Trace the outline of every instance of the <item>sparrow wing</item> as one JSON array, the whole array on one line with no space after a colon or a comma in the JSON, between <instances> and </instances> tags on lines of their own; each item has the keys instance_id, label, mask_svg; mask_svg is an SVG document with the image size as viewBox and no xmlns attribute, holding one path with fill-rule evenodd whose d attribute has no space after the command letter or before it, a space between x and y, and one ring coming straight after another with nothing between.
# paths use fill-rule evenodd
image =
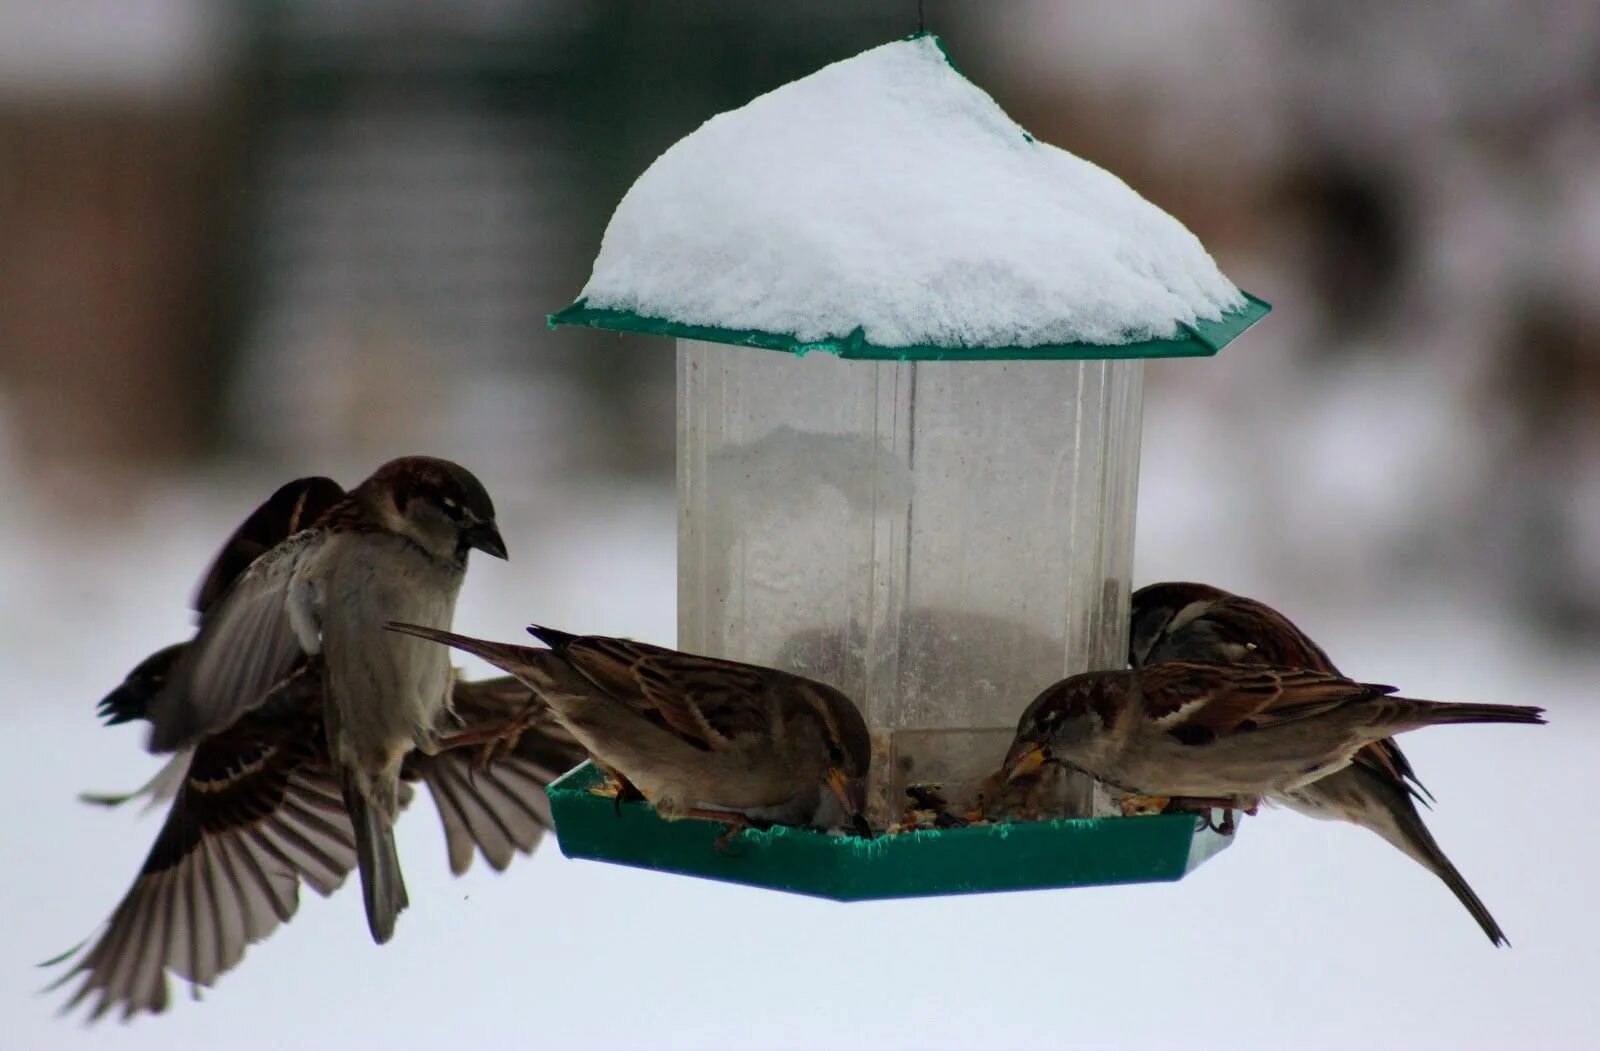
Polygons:
<instances>
[{"instance_id":1,"label":"sparrow wing","mask_svg":"<svg viewBox=\"0 0 1600 1051\"><path fill-rule=\"evenodd\" d=\"M1358 683L1336 675L1304 669L1180 662L1171 661L1147 667L1140 675L1139 686L1145 713L1157 726L1187 744L1207 743L1225 734L1251 731L1319 716L1348 703L1394 692L1394 687Z\"/></svg>"},{"instance_id":2,"label":"sparrow wing","mask_svg":"<svg viewBox=\"0 0 1600 1051\"><path fill-rule=\"evenodd\" d=\"M1362 747L1353 758L1353 764L1401 789L1414 801L1428 806L1433 797L1417 776L1409 761L1393 738L1386 738Z\"/></svg>"},{"instance_id":3,"label":"sparrow wing","mask_svg":"<svg viewBox=\"0 0 1600 1051\"><path fill-rule=\"evenodd\" d=\"M1134 595L1135 617L1141 601L1177 603L1190 599L1192 604L1179 612L1145 659L1151 664L1166 660L1209 661L1307 669L1334 675L1341 674L1323 649L1284 615L1264 603L1202 585L1175 583L1146 586ZM1418 801L1430 798L1403 752L1391 738L1362 747L1352 761Z\"/></svg>"},{"instance_id":4,"label":"sparrow wing","mask_svg":"<svg viewBox=\"0 0 1600 1051\"><path fill-rule=\"evenodd\" d=\"M507 752L481 766L475 756L458 749L430 755L415 751L407 758L402 775L409 780L421 780L432 795L444 829L451 871L458 876L469 869L475 850L497 871L504 871L518 852L530 854L553 823L545 790L549 783L587 758L587 751L541 707ZM477 682L456 682L452 701L461 731L499 722L523 713L532 701L532 692L512 676Z\"/></svg>"},{"instance_id":5,"label":"sparrow wing","mask_svg":"<svg viewBox=\"0 0 1600 1051\"><path fill-rule=\"evenodd\" d=\"M194 748L185 748L178 751L164 764L151 779L133 791L121 794L88 792L80 793L79 798L84 803L112 808L120 806L135 799L146 799L144 811L174 799L185 783L194 754Z\"/></svg>"},{"instance_id":6,"label":"sparrow wing","mask_svg":"<svg viewBox=\"0 0 1600 1051\"><path fill-rule=\"evenodd\" d=\"M762 669L740 663L689 654L640 642L599 636L562 637L552 632L538 636L562 654L580 673L605 692L697 748L709 751L745 734L766 732L770 723L768 674Z\"/></svg>"},{"instance_id":7,"label":"sparrow wing","mask_svg":"<svg viewBox=\"0 0 1600 1051\"><path fill-rule=\"evenodd\" d=\"M327 477L311 476L294 480L282 486L248 516L224 544L203 578L194 601L194 609L204 614L214 607L226 594L235 581L261 556L292 535L310 526L346 494L341 485Z\"/></svg>"},{"instance_id":8,"label":"sparrow wing","mask_svg":"<svg viewBox=\"0 0 1600 1051\"><path fill-rule=\"evenodd\" d=\"M66 1010L92 997L91 1020L118 1009L124 1019L142 1011L159 1012L168 1004L168 971L198 986L208 986L240 961L248 945L260 940L295 914L302 880L323 896L339 887L356 862L353 835L337 782L328 769L318 713L301 696L279 689L271 701L197 747L167 819L136 880L117 907L102 935L56 986L83 977Z\"/></svg>"},{"instance_id":9,"label":"sparrow wing","mask_svg":"<svg viewBox=\"0 0 1600 1051\"><path fill-rule=\"evenodd\" d=\"M1197 619L1192 626L1197 632L1208 634L1219 643L1239 653L1233 660L1285 668L1302 668L1337 676L1339 672L1322 648L1278 611L1252 599L1231 595L1212 604L1204 616Z\"/></svg>"},{"instance_id":10,"label":"sparrow wing","mask_svg":"<svg viewBox=\"0 0 1600 1051\"><path fill-rule=\"evenodd\" d=\"M316 653L320 646L309 585L299 571L323 536L319 531L309 530L295 534L255 561L207 615L198 635L170 670L166 686L148 705L152 728L149 746L155 752L171 751L220 730L261 703L270 688L289 674L304 656Z\"/></svg>"}]
</instances>

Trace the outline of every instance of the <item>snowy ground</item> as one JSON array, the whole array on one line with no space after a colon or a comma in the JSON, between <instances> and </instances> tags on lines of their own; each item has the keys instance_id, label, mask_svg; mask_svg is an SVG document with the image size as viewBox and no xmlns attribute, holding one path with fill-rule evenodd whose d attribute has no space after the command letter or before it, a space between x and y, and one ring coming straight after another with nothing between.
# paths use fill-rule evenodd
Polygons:
<instances>
[{"instance_id":1,"label":"snowy ground","mask_svg":"<svg viewBox=\"0 0 1600 1051\"><path fill-rule=\"evenodd\" d=\"M1367 611L1341 608L1301 583L1274 590L1229 553L1226 531L1185 530L1166 513L1145 521L1139 579L1196 574L1275 596L1353 672L1425 695L1547 704L1554 724L1545 729L1470 727L1415 734L1406 747L1440 803L1429 824L1512 937L1514 949L1494 951L1442 885L1370 834L1277 811L1246 823L1238 844L1181 884L845 906L562 859L552 844L499 877L481 866L461 880L449 878L434 819L422 803L400 828L413 904L390 947L374 949L350 886L329 901L307 893L298 918L259 946L198 1005L180 997L167 1017L92 1029L53 1016L62 996L36 992L51 976L31 966L87 936L125 889L157 828L157 818L92 810L73 800L78 790L130 788L153 769L135 730L101 730L91 705L145 652L185 634L188 590L217 541L275 477L173 484L145 506L131 529L88 532L22 522L16 502L0 512L0 587L11 746L0 774L7 936L0 945L0 1045L6 1048L149 1047L317 1048L816 1047L1594 1047L1600 1040L1600 1011L1593 997L1600 928L1590 889L1600 856L1589 792L1600 757L1600 659L1556 656L1459 592L1414 596ZM666 641L674 635L674 514L670 491L621 488L619 482L503 510L513 562L477 564L460 603L460 630L514 639L529 619ZM1153 437L1146 454L1146 511L1167 511L1185 449Z\"/></svg>"}]
</instances>

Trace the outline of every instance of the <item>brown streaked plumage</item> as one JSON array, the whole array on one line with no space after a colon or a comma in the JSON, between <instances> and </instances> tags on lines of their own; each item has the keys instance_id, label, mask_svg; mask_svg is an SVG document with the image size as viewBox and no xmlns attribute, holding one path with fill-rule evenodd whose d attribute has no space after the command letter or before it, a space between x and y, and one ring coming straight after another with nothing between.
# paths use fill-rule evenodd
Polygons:
<instances>
[{"instance_id":1,"label":"brown streaked plumage","mask_svg":"<svg viewBox=\"0 0 1600 1051\"><path fill-rule=\"evenodd\" d=\"M871 758L866 725L855 705L834 687L796 675L742 663L694 655L644 643L599 636L577 636L537 626L528 629L551 649L501 644L408 624L391 624L392 629L447 644L482 657L528 683L595 758L634 785L664 817L741 815L746 819L796 824L851 825L863 833L864 778Z\"/></svg>"},{"instance_id":2,"label":"brown streaked plumage","mask_svg":"<svg viewBox=\"0 0 1600 1051\"><path fill-rule=\"evenodd\" d=\"M1393 696L1393 689L1311 670L1170 661L1135 670L1089 672L1065 679L1044 690L1025 710L1004 768L1021 772L1041 759L1063 763L1115 787L1140 795L1223 800L1240 809L1251 810L1261 798L1294 790L1348 764L1356 751L1371 741L1434 724L1487 722L1542 723L1541 708L1436 702Z\"/></svg>"},{"instance_id":3,"label":"brown streaked plumage","mask_svg":"<svg viewBox=\"0 0 1600 1051\"><path fill-rule=\"evenodd\" d=\"M282 486L255 510L225 542L203 579L194 601L194 608L203 614L219 602L237 578L258 558L286 538L312 525L347 495L343 487L333 480L322 476L309 476L296 479Z\"/></svg>"},{"instance_id":4,"label":"brown streaked plumage","mask_svg":"<svg viewBox=\"0 0 1600 1051\"><path fill-rule=\"evenodd\" d=\"M458 876L466 872L476 851L496 871L504 871L517 854L531 854L553 823L545 790L548 784L589 757L584 748L516 677L507 676L484 680L456 682L453 692L454 728L469 732L477 727L497 725L514 716L522 719L518 734L484 762L463 751L442 751L432 755L413 750L401 769L405 781L422 781L432 797L442 823L451 871Z\"/></svg>"},{"instance_id":5,"label":"brown streaked plumage","mask_svg":"<svg viewBox=\"0 0 1600 1051\"><path fill-rule=\"evenodd\" d=\"M167 971L197 986L208 986L239 962L249 944L264 938L296 912L301 881L325 896L340 886L356 861L353 836L336 777L328 764L314 670L303 668L270 691L267 698L224 731L196 745L163 826L134 883L113 913L104 933L56 985L84 976L66 1010L94 996L91 1021L119 1008L124 1020L140 1012L160 1012L168 1005Z\"/></svg>"},{"instance_id":6,"label":"brown streaked plumage","mask_svg":"<svg viewBox=\"0 0 1600 1051\"><path fill-rule=\"evenodd\" d=\"M453 675L447 658L436 650L380 630L385 620L402 619L442 626L450 624L471 549L506 558L491 499L481 482L462 465L428 456L407 456L388 462L321 514L314 524L278 542L250 563L204 616L199 634L168 673L165 687L148 704L151 751L181 751L226 727L261 701L266 691L308 655L321 656L323 713L329 749L355 829L359 871L369 929L376 943L389 941L408 899L393 835L402 763L411 749L435 750L440 716L450 704Z\"/></svg>"},{"instance_id":7,"label":"brown streaked plumage","mask_svg":"<svg viewBox=\"0 0 1600 1051\"><path fill-rule=\"evenodd\" d=\"M1323 649L1280 612L1258 601L1201 583L1167 582L1141 587L1132 597L1129 662L1136 668L1170 659L1305 668L1331 674L1341 674ZM1382 739L1358 750L1350 766L1273 799L1317 819L1346 821L1371 830L1436 875L1466 908L1494 944L1509 944L1502 929L1426 827L1417 806L1431 798L1394 740Z\"/></svg>"},{"instance_id":8,"label":"brown streaked plumage","mask_svg":"<svg viewBox=\"0 0 1600 1051\"><path fill-rule=\"evenodd\" d=\"M174 757L153 781L133 793L84 797L110 807L142 796L152 804L173 801L162 831L136 880L96 942L57 984L84 977L68 1008L93 996L92 1019L120 1009L123 1017L162 1010L168 1002L167 972L204 986L238 963L248 943L264 937L295 912L302 880L324 896L339 886L356 862L353 834L337 780L329 767L321 673L302 660L253 711ZM544 785L586 758L582 747L533 701L529 689L510 676L476 682L454 681L452 709L440 731L496 724L512 713L523 715L525 730L503 753L484 764L463 753L407 755L400 776L426 784L440 813L453 873L465 872L476 850L497 870L504 870L517 852L530 853L551 823ZM196 604L202 617L258 554L300 529L335 500L336 483L316 478L292 481L275 493L233 534L207 573ZM98 705L108 724L147 719L149 704L188 645L183 642L152 654ZM189 917L189 902L198 902L197 917Z\"/></svg>"},{"instance_id":9,"label":"brown streaked plumage","mask_svg":"<svg viewBox=\"0 0 1600 1051\"><path fill-rule=\"evenodd\" d=\"M182 770L166 821L136 880L113 913L103 934L56 985L84 976L67 1009L94 997L91 1020L120 1009L122 1018L166 1009L168 973L205 987L239 963L248 945L263 939L296 912L302 881L324 897L338 888L357 863L353 832L336 773L330 765L322 713L322 679L314 665L302 664L260 704L227 729L200 742ZM410 753L401 771L405 781L425 783L439 812L452 873L467 871L476 851L497 871L503 871L518 853L531 854L551 824L545 785L587 757L581 746L536 704L522 733L506 750L482 764L468 752ZM534 701L529 689L514 678L503 677L454 685L455 725L469 729L526 711ZM401 786L401 807L410 800L411 788Z\"/></svg>"}]
</instances>

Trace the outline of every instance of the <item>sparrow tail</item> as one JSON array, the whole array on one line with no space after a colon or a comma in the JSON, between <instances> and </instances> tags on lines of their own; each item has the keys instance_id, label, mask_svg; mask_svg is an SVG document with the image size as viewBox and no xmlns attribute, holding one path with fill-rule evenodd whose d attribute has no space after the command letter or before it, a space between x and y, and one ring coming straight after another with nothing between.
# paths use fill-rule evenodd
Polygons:
<instances>
[{"instance_id":1,"label":"sparrow tail","mask_svg":"<svg viewBox=\"0 0 1600 1051\"><path fill-rule=\"evenodd\" d=\"M1509 940L1484 904L1453 864L1442 851L1413 808L1408 807L1409 813L1396 813L1397 823L1406 843L1402 849L1434 873L1450 890L1476 921L1495 946L1510 946Z\"/></svg>"},{"instance_id":2,"label":"sparrow tail","mask_svg":"<svg viewBox=\"0 0 1600 1051\"><path fill-rule=\"evenodd\" d=\"M393 833L393 814L367 797L356 782L355 773L347 768L341 771L343 795L354 826L358 865L369 929L375 942L382 945L392 938L397 917L409 904Z\"/></svg>"},{"instance_id":3,"label":"sparrow tail","mask_svg":"<svg viewBox=\"0 0 1600 1051\"><path fill-rule=\"evenodd\" d=\"M564 651L574 641L580 637L569 633L539 625L529 625L526 630L537 639L552 649L558 652Z\"/></svg>"},{"instance_id":4,"label":"sparrow tail","mask_svg":"<svg viewBox=\"0 0 1600 1051\"><path fill-rule=\"evenodd\" d=\"M1545 724L1547 720L1543 716L1544 711L1542 707L1469 703L1422 702L1414 700L1409 702L1411 719L1402 715L1399 721L1411 724L1407 728L1429 725L1483 723Z\"/></svg>"},{"instance_id":5,"label":"sparrow tail","mask_svg":"<svg viewBox=\"0 0 1600 1051\"><path fill-rule=\"evenodd\" d=\"M1510 945L1509 940L1481 900L1442 850L1424 823L1410 795L1399 786L1387 782L1371 773L1352 766L1370 804L1359 824L1370 829L1437 876L1451 891L1477 922L1494 945Z\"/></svg>"},{"instance_id":6,"label":"sparrow tail","mask_svg":"<svg viewBox=\"0 0 1600 1051\"><path fill-rule=\"evenodd\" d=\"M514 675L528 663L525 655L529 648L470 637L439 629L401 622L389 622L384 626L388 630L438 642L477 656Z\"/></svg>"},{"instance_id":7,"label":"sparrow tail","mask_svg":"<svg viewBox=\"0 0 1600 1051\"><path fill-rule=\"evenodd\" d=\"M477 656L510 673L533 690L539 691L564 688L575 675L556 651L479 639L439 629L399 622L390 622L384 626L389 630L438 642Z\"/></svg>"}]
</instances>

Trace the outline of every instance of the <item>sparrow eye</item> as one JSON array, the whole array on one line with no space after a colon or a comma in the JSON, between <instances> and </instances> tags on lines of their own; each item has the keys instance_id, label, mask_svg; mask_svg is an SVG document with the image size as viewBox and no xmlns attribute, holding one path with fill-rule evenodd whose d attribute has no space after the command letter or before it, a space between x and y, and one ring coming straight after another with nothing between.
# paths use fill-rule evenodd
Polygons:
<instances>
[{"instance_id":1,"label":"sparrow eye","mask_svg":"<svg viewBox=\"0 0 1600 1051\"><path fill-rule=\"evenodd\" d=\"M455 520L460 520L462 513L459 503L455 499L448 496L443 496L440 500L440 505L449 517Z\"/></svg>"}]
</instances>

